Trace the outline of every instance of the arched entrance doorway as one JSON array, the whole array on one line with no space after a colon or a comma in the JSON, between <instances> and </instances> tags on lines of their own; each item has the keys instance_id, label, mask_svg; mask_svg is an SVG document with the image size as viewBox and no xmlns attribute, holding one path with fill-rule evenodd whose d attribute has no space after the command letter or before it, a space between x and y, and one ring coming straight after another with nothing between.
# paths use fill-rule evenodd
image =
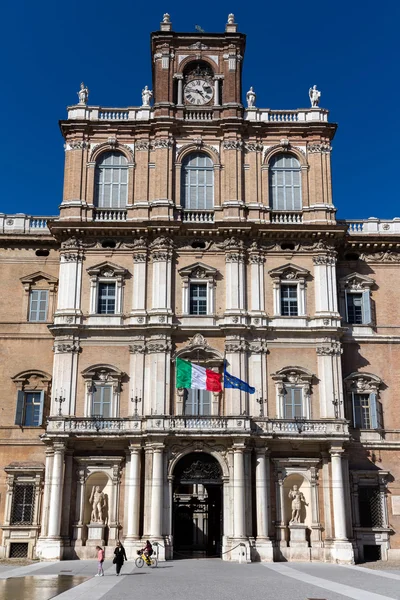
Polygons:
<instances>
[{"instance_id":1,"label":"arched entrance doorway","mask_svg":"<svg viewBox=\"0 0 400 600\"><path fill-rule=\"evenodd\" d=\"M219 463L213 456L203 453L190 453L182 458L177 464L174 470L173 501L173 526L174 558L195 557L220 557L223 530L222 525L222 472Z\"/></svg>"}]
</instances>

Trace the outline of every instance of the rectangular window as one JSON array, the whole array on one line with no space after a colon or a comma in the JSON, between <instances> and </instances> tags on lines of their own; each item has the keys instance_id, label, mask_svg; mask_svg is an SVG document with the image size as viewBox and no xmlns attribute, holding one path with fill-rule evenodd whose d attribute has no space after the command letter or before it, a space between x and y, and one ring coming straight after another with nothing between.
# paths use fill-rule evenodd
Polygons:
<instances>
[{"instance_id":1,"label":"rectangular window","mask_svg":"<svg viewBox=\"0 0 400 600\"><path fill-rule=\"evenodd\" d=\"M18 393L15 424L22 426L41 426L43 419L44 391L36 392L29 392L19 391Z\"/></svg>"},{"instance_id":2,"label":"rectangular window","mask_svg":"<svg viewBox=\"0 0 400 600\"><path fill-rule=\"evenodd\" d=\"M348 323L353 324L363 324L362 297L362 293L347 293L347 317Z\"/></svg>"},{"instance_id":3,"label":"rectangular window","mask_svg":"<svg viewBox=\"0 0 400 600\"><path fill-rule=\"evenodd\" d=\"M287 386L286 391L284 398L284 414L283 418L288 419L300 418L304 416L303 413L303 407L302 388L288 387Z\"/></svg>"},{"instance_id":4,"label":"rectangular window","mask_svg":"<svg viewBox=\"0 0 400 600\"><path fill-rule=\"evenodd\" d=\"M34 499L35 497L33 484L16 484L14 489L13 500L11 515L11 524L22 525L29 525L33 523L34 503Z\"/></svg>"},{"instance_id":5,"label":"rectangular window","mask_svg":"<svg viewBox=\"0 0 400 600\"><path fill-rule=\"evenodd\" d=\"M46 322L47 318L48 302L48 290L33 290L30 292L29 313L29 322Z\"/></svg>"},{"instance_id":6,"label":"rectangular window","mask_svg":"<svg viewBox=\"0 0 400 600\"><path fill-rule=\"evenodd\" d=\"M190 284L190 310L189 314L194 315L207 315L207 284Z\"/></svg>"},{"instance_id":7,"label":"rectangular window","mask_svg":"<svg viewBox=\"0 0 400 600\"><path fill-rule=\"evenodd\" d=\"M115 314L116 300L116 283L99 283L98 290L98 314Z\"/></svg>"},{"instance_id":8,"label":"rectangular window","mask_svg":"<svg viewBox=\"0 0 400 600\"><path fill-rule=\"evenodd\" d=\"M93 386L92 391L92 403L91 416L98 416L106 418L112 417L111 416L112 386L102 386Z\"/></svg>"},{"instance_id":9,"label":"rectangular window","mask_svg":"<svg viewBox=\"0 0 400 600\"><path fill-rule=\"evenodd\" d=\"M184 408L184 415L199 416L206 416L211 414L211 392L206 390L196 389L189 389L185 391Z\"/></svg>"},{"instance_id":10,"label":"rectangular window","mask_svg":"<svg viewBox=\"0 0 400 600\"><path fill-rule=\"evenodd\" d=\"M378 486L367 486L363 487L361 486L358 490L360 525L362 527L383 527L383 518L381 500L380 491Z\"/></svg>"},{"instance_id":11,"label":"rectangular window","mask_svg":"<svg viewBox=\"0 0 400 600\"><path fill-rule=\"evenodd\" d=\"M382 404L377 400L377 393L363 394L352 393L353 413L353 425L355 428L366 429L381 429L383 426Z\"/></svg>"},{"instance_id":12,"label":"rectangular window","mask_svg":"<svg viewBox=\"0 0 400 600\"><path fill-rule=\"evenodd\" d=\"M297 289L297 285L282 284L280 288L281 296L281 316L298 316L298 304Z\"/></svg>"}]
</instances>

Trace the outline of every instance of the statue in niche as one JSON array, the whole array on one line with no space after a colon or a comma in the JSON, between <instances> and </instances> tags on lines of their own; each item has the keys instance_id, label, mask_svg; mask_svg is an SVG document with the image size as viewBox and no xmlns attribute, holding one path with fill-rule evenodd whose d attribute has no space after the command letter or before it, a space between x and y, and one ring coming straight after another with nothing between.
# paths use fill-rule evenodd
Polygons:
<instances>
[{"instance_id":1,"label":"statue in niche","mask_svg":"<svg viewBox=\"0 0 400 600\"><path fill-rule=\"evenodd\" d=\"M88 100L89 92L89 91L86 85L82 82L80 85L80 89L77 93L79 100L79 104L84 105L86 105Z\"/></svg>"},{"instance_id":2,"label":"statue in niche","mask_svg":"<svg viewBox=\"0 0 400 600\"><path fill-rule=\"evenodd\" d=\"M297 524L301 523L301 514L302 504L308 506L305 500L305 498L302 492L300 492L297 485L293 485L293 488L289 492L288 496L292 501L292 514L291 519L289 524Z\"/></svg>"},{"instance_id":3,"label":"statue in niche","mask_svg":"<svg viewBox=\"0 0 400 600\"><path fill-rule=\"evenodd\" d=\"M91 519L91 523L104 523L103 512L106 503L105 498L105 494L100 490L100 486L93 486L91 494L89 500L92 506Z\"/></svg>"},{"instance_id":4,"label":"statue in niche","mask_svg":"<svg viewBox=\"0 0 400 600\"><path fill-rule=\"evenodd\" d=\"M149 107L150 105L150 101L153 95L152 91L149 89L147 85L146 85L144 89L142 91L142 106L145 107Z\"/></svg>"},{"instance_id":5,"label":"statue in niche","mask_svg":"<svg viewBox=\"0 0 400 600\"><path fill-rule=\"evenodd\" d=\"M321 95L321 92L317 90L317 86L315 84L313 87L309 89L309 96L311 104L311 107L318 107Z\"/></svg>"}]
</instances>

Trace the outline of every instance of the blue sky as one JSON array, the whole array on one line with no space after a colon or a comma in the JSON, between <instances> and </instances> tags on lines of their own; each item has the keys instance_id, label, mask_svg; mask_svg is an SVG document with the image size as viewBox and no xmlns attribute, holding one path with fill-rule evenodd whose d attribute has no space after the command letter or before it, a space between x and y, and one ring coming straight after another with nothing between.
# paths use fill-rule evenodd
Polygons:
<instances>
[{"instance_id":1,"label":"blue sky","mask_svg":"<svg viewBox=\"0 0 400 600\"><path fill-rule=\"evenodd\" d=\"M208 32L223 31L229 12L234 12L240 31L247 34L247 47L244 64L244 93L252 84L257 94L257 106L278 109L309 107L308 88L315 83L322 92L321 106L330 110L330 120L339 123L332 156L334 201L340 218L400 217L399 193L393 177L398 173L397 140L400 119L399 98L400 94L398 25L400 18L400 3L396 0L380 3L370 1L300 2L296 0L281 2L178 2L169 0L138 3L121 0L117 3L100 0L91 3L74 0L64 3L46 0L14 2L6 1L0 27L0 42L3 87L0 97L2 139L0 168L2 185L0 212L55 215L62 197L64 150L57 120L66 118L66 105L76 103L76 94L82 79L90 89L89 103L104 106L135 106L141 103L141 89L146 84L151 85L150 32L158 29L163 13L170 12L174 31L193 31L196 23Z\"/></svg>"}]
</instances>

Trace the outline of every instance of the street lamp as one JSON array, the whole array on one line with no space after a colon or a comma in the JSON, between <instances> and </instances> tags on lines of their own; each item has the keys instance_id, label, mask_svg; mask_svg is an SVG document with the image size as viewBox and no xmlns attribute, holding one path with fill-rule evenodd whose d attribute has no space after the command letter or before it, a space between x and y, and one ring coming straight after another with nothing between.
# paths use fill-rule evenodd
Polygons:
<instances>
[{"instance_id":1,"label":"street lamp","mask_svg":"<svg viewBox=\"0 0 400 600\"><path fill-rule=\"evenodd\" d=\"M138 403L141 403L142 399L143 398L139 397L136 393L135 397L132 397L131 400L135 405L134 414L135 417L139 416L138 412L138 408L137 407Z\"/></svg>"}]
</instances>

